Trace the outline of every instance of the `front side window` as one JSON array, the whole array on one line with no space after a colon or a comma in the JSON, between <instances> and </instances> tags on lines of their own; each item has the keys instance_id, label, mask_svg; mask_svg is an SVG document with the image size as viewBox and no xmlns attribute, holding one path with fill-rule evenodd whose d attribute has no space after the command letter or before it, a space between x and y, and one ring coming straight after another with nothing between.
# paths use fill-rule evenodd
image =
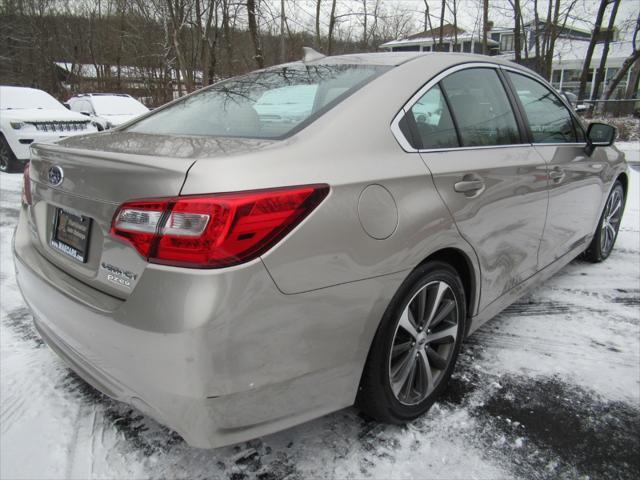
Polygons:
<instances>
[{"instance_id":1,"label":"front side window","mask_svg":"<svg viewBox=\"0 0 640 480\"><path fill-rule=\"evenodd\" d=\"M85 100L76 100L71 103L71 107L72 111L81 112L92 112L92 110L91 106L89 102Z\"/></svg>"},{"instance_id":2,"label":"front side window","mask_svg":"<svg viewBox=\"0 0 640 480\"><path fill-rule=\"evenodd\" d=\"M450 148L459 146L455 128L448 108L439 86L435 86L427 92L414 104L409 113L412 116L416 126L417 133L420 144L417 148Z\"/></svg>"},{"instance_id":3,"label":"front side window","mask_svg":"<svg viewBox=\"0 0 640 480\"><path fill-rule=\"evenodd\" d=\"M483 68L472 68L453 73L440 82L448 98L459 132L462 146L483 146L516 144L520 143L520 135L515 116L501 81L495 69Z\"/></svg>"},{"instance_id":4,"label":"front side window","mask_svg":"<svg viewBox=\"0 0 640 480\"><path fill-rule=\"evenodd\" d=\"M510 72L508 74L514 86L525 112L532 134L534 143L572 143L577 141L572 116L560 99L549 89L540 83L526 76Z\"/></svg>"},{"instance_id":5,"label":"front side window","mask_svg":"<svg viewBox=\"0 0 640 480\"><path fill-rule=\"evenodd\" d=\"M307 121L321 114L354 92L376 76L390 68L386 66L342 64L334 65L305 65L301 64L257 72L225 81L204 89L152 114L130 126L127 131L154 134L219 136L262 138L280 138L289 134Z\"/></svg>"}]
</instances>

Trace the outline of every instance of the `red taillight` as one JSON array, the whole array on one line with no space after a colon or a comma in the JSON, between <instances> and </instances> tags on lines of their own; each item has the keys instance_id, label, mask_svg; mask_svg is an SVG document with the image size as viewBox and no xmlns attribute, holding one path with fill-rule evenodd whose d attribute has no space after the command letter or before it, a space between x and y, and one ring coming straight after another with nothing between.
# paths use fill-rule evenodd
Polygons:
<instances>
[{"instance_id":1,"label":"red taillight","mask_svg":"<svg viewBox=\"0 0 640 480\"><path fill-rule=\"evenodd\" d=\"M30 162L27 163L24 168L23 174L22 203L24 204L31 205L32 201L30 181Z\"/></svg>"},{"instance_id":2,"label":"red taillight","mask_svg":"<svg viewBox=\"0 0 640 480\"><path fill-rule=\"evenodd\" d=\"M272 247L316 208L329 192L327 184L266 190L145 200L128 202L119 207L112 222L111 235L128 241L150 262L170 265L203 268L219 268L243 263L259 256Z\"/></svg>"}]
</instances>

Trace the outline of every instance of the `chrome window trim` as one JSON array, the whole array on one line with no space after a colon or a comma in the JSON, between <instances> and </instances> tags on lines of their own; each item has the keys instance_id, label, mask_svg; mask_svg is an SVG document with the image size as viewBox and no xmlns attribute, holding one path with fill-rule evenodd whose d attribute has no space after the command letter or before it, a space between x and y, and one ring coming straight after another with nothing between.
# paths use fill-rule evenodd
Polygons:
<instances>
[{"instance_id":1,"label":"chrome window trim","mask_svg":"<svg viewBox=\"0 0 640 480\"><path fill-rule=\"evenodd\" d=\"M559 142L551 143L523 143L503 145L476 146L422 149L417 149L412 146L402 132L399 126L400 121L425 93L439 83L442 79L455 72L472 68L491 68L495 70L499 70L508 71L520 74L540 83L551 91L553 95L559 98L571 116L582 130L586 138L586 133L579 119L575 114L571 106L567 104L566 100L556 93L554 88L541 77L533 72L529 72L522 69L509 66L486 62L470 62L451 67L441 72L430 80L413 95L403 106L391 122L391 131L396 140L403 150L408 153L423 153L472 150L492 148L504 148L528 146L585 146L586 142L579 142L563 143Z\"/></svg>"},{"instance_id":2,"label":"chrome window trim","mask_svg":"<svg viewBox=\"0 0 640 480\"><path fill-rule=\"evenodd\" d=\"M565 143L559 142L555 142L553 143L532 143L533 146L552 146L557 147L561 146L578 147L584 147L586 146L586 142L582 143L583 142L569 142Z\"/></svg>"},{"instance_id":3,"label":"chrome window trim","mask_svg":"<svg viewBox=\"0 0 640 480\"><path fill-rule=\"evenodd\" d=\"M402 132L399 126L400 121L425 93L436 85L444 78L456 72L467 69L476 68L490 68L496 70L506 68L518 73L522 72L520 69L508 67L493 63L485 62L470 62L451 67L441 72L431 79L418 90L403 106L393 119L391 125L391 131L398 143L405 152L410 153L424 153L466 150L472 150L494 148L505 148L514 147L531 146L531 143L524 143L501 145L454 147L432 149L418 149L412 146Z\"/></svg>"},{"instance_id":4,"label":"chrome window trim","mask_svg":"<svg viewBox=\"0 0 640 480\"><path fill-rule=\"evenodd\" d=\"M533 145L529 143L520 143L518 144L511 144L489 145L468 146L464 147L452 147L432 149L428 149L416 150L417 153L436 153L452 151L484 150L485 149L510 148L525 147L529 147Z\"/></svg>"}]
</instances>

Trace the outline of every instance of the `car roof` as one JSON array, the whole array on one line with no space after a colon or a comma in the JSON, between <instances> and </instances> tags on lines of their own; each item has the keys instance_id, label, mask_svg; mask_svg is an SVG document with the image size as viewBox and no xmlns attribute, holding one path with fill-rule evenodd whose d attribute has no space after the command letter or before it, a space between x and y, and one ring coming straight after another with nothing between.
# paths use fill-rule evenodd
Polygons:
<instances>
[{"instance_id":1,"label":"car roof","mask_svg":"<svg viewBox=\"0 0 640 480\"><path fill-rule=\"evenodd\" d=\"M14 86L0 85L0 89L7 90L19 90L26 91L24 90L35 91L43 91L43 90L35 88L30 87Z\"/></svg>"},{"instance_id":2,"label":"car roof","mask_svg":"<svg viewBox=\"0 0 640 480\"><path fill-rule=\"evenodd\" d=\"M80 98L84 97L103 96L113 96L126 97L130 97L130 95L121 93L79 93L70 98Z\"/></svg>"}]
</instances>

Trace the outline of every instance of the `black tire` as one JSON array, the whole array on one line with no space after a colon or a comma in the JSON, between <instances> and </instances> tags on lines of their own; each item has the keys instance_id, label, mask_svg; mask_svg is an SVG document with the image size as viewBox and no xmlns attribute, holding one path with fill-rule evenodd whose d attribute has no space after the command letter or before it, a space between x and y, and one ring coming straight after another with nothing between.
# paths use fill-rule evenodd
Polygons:
<instances>
[{"instance_id":1,"label":"black tire","mask_svg":"<svg viewBox=\"0 0 640 480\"><path fill-rule=\"evenodd\" d=\"M601 262L607 259L611 253L615 244L619 230L620 224L624 210L625 202L625 198L624 189L619 179L614 185L608 197L595 233L591 242L584 254L584 258L588 261L595 263ZM617 203L617 199L621 200L617 210L612 213L612 210Z\"/></svg>"},{"instance_id":2,"label":"black tire","mask_svg":"<svg viewBox=\"0 0 640 480\"><path fill-rule=\"evenodd\" d=\"M21 163L17 161L17 160L14 154L4 136L5 135L0 134L0 172L11 173L20 171Z\"/></svg>"},{"instance_id":3,"label":"black tire","mask_svg":"<svg viewBox=\"0 0 640 480\"><path fill-rule=\"evenodd\" d=\"M356 405L362 412L376 420L387 423L400 424L413 420L426 412L446 387L456 362L465 331L466 311L466 300L463 286L457 271L444 262L430 261L413 271L403 283L386 310L371 347L362 377L356 401ZM399 339L404 332L400 325L402 316L411 311L412 326L418 324L412 320L419 317L415 310L410 308L418 299L420 294L425 291L424 302L435 303L431 288L438 288L441 283L448 285L451 293L446 301L434 310L442 314L455 301L455 313L451 312L445 320L440 320L441 327L436 326L437 312L433 321L433 330L425 329L418 334L424 336L407 347L403 346L408 344ZM423 361L429 359L427 368L436 370L436 374L430 373L433 377L433 388L424 390L426 397L421 397L413 387L413 378L397 391L400 382L393 382L394 370L398 372L405 367L394 368L393 360L399 358L411 358L416 351L422 352L420 348L425 348L427 355L422 357L416 352L416 375L422 376L422 381L417 377L415 385L424 386L427 376ZM448 348L446 365L439 370L431 360L432 344L436 349ZM436 336L445 330L457 332L455 338L447 337L448 346L441 339L438 344L425 343L429 333ZM415 403L408 402L408 392L415 393ZM407 348L408 353L398 353L398 347ZM406 393L404 402L400 399L404 391ZM456 325L450 323L455 319ZM395 362L407 364L399 360ZM392 348L395 353L392 358Z\"/></svg>"}]
</instances>

